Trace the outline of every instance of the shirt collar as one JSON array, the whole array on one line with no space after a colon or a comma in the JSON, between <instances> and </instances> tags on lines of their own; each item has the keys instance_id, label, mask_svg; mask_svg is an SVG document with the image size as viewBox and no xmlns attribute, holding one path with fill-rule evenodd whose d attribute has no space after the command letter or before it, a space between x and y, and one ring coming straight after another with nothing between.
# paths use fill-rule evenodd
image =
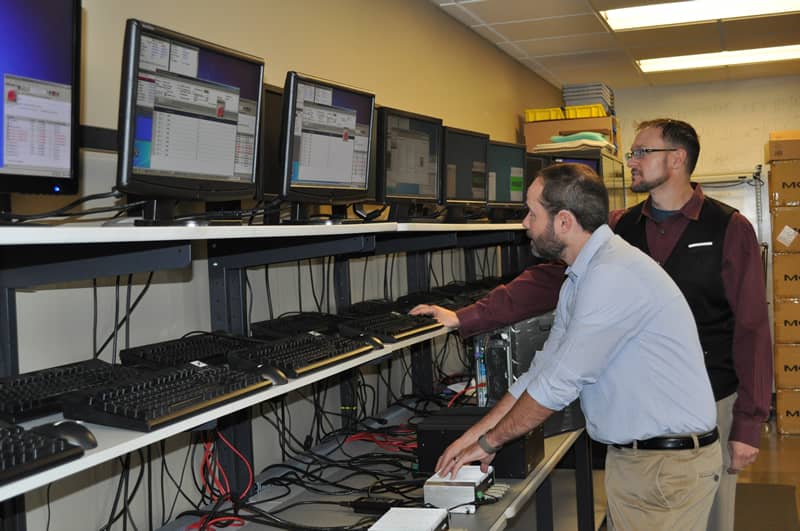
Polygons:
<instances>
[{"instance_id":1,"label":"shirt collar","mask_svg":"<svg viewBox=\"0 0 800 531\"><path fill-rule=\"evenodd\" d=\"M704 200L704 194L700 185L697 183L690 183L693 188L693 193L689 200L687 201L679 211L681 215L693 221L698 221ZM641 216L645 216L649 218L653 219L651 211L652 198L648 196L648 197L644 204L639 218L637 222L641 221Z\"/></svg>"},{"instance_id":2,"label":"shirt collar","mask_svg":"<svg viewBox=\"0 0 800 531\"><path fill-rule=\"evenodd\" d=\"M588 268L590 262L599 249L607 243L614 234L607 224L604 224L594 231L581 250L572 265L566 269L565 274L573 280L580 277Z\"/></svg>"}]
</instances>

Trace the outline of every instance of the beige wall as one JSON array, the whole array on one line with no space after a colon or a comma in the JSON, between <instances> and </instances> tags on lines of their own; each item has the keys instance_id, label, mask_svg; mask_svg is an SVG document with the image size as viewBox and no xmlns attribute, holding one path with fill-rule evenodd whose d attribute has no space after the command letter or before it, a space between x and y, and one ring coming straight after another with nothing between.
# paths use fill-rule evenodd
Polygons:
<instances>
[{"instance_id":1,"label":"beige wall","mask_svg":"<svg viewBox=\"0 0 800 531\"><path fill-rule=\"evenodd\" d=\"M560 106L560 91L439 10L436 6L425 0L227 0L84 0L84 75L82 123L116 129L123 35L126 18L137 18L265 58L267 83L282 86L287 70L295 70L364 88L375 93L377 103L440 117L449 125L485 132L502 141L519 141L519 118L524 108Z\"/></svg>"}]
</instances>

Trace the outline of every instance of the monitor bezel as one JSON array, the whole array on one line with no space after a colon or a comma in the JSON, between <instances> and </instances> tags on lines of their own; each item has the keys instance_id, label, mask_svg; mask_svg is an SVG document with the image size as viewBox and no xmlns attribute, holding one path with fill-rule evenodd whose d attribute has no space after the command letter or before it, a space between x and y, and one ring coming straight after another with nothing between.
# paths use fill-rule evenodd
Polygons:
<instances>
[{"instance_id":1,"label":"monitor bezel","mask_svg":"<svg viewBox=\"0 0 800 531\"><path fill-rule=\"evenodd\" d=\"M282 171L281 198L287 201L319 205L345 205L374 199L370 193L370 170L374 147L375 121L375 95L365 91L339 83L292 71L287 71L283 93L283 107L281 145L281 163ZM295 106L297 95L297 84L302 81L339 90L347 91L370 98L370 116L369 133L370 147L367 159L367 172L364 188L340 187L328 185L323 186L293 185L291 181L292 167L292 134L295 124Z\"/></svg>"},{"instance_id":2,"label":"monitor bezel","mask_svg":"<svg viewBox=\"0 0 800 531\"><path fill-rule=\"evenodd\" d=\"M442 172L441 160L443 156L443 121L438 118L389 107L379 107L378 112L376 183L376 201L383 203L392 202L439 203L440 195ZM436 166L436 179L433 193L428 195L391 194L387 190L388 186L386 171L386 143L388 136L388 121L389 115L425 122L436 126L436 138L439 147L438 152L439 162Z\"/></svg>"},{"instance_id":3,"label":"monitor bezel","mask_svg":"<svg viewBox=\"0 0 800 531\"><path fill-rule=\"evenodd\" d=\"M440 181L441 183L440 204L458 206L471 206L486 207L488 195L488 145L490 141L490 137L488 134L475 131L446 126L443 128L442 149L442 156L440 172L441 177ZM452 199L447 197L447 180L446 176L447 158L447 132L472 136L480 139L484 141L484 148L483 159L486 165L486 175L484 181L484 199L480 200L476 199L469 200L459 199Z\"/></svg>"},{"instance_id":4,"label":"monitor bezel","mask_svg":"<svg viewBox=\"0 0 800 531\"><path fill-rule=\"evenodd\" d=\"M263 102L264 60L258 57L136 19L128 19L124 38L118 126L119 148L117 180L117 187L120 191L148 198L208 201L224 201L255 198L257 191L258 167L258 149L260 144L261 128L260 120ZM255 64L260 71L256 120L256 138L254 148L255 158L250 181L233 181L222 179L212 179L136 173L133 164L135 113L138 85L136 81L139 68L139 52L140 38L143 33L176 40Z\"/></svg>"},{"instance_id":5,"label":"monitor bezel","mask_svg":"<svg viewBox=\"0 0 800 531\"><path fill-rule=\"evenodd\" d=\"M527 160L527 146L523 144L491 140L487 149L487 206L491 208L495 207L506 208L517 208L525 206L525 192L527 188L529 176L526 174ZM488 180L488 175L491 170L489 158L489 151L493 145L499 147L517 149L522 150L523 189L522 200L517 202L511 201L493 201L489 199Z\"/></svg>"},{"instance_id":6,"label":"monitor bezel","mask_svg":"<svg viewBox=\"0 0 800 531\"><path fill-rule=\"evenodd\" d=\"M60 195L73 195L78 193L81 166L79 153L81 141L80 134L82 34L82 17L81 0L70 0L73 21L71 50L73 82L71 86L71 121L70 177L58 177L12 173L0 173L0 193L14 193Z\"/></svg>"}]
</instances>

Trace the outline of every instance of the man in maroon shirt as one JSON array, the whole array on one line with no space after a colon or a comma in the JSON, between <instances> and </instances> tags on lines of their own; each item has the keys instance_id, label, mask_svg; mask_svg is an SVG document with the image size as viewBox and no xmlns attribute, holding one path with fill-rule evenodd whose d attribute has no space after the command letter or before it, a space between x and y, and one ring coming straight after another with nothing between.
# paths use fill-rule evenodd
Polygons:
<instances>
[{"instance_id":1,"label":"man in maroon shirt","mask_svg":"<svg viewBox=\"0 0 800 531\"><path fill-rule=\"evenodd\" d=\"M756 460L759 450L761 424L768 416L772 387L772 353L763 270L758 243L751 225L744 216L728 206L705 196L700 186L689 182L699 154L699 138L690 124L676 120L658 119L640 124L628 158L632 190L639 193L649 192L649 198L635 207L610 213L609 225L626 240L644 251L664 267L683 292L693 312L706 358L706 365L717 402L718 418L726 468L709 521L709 530L733 530L736 473ZM419 305L410 313L432 315L448 327L459 328L462 336L467 337L513 323L555 308L565 268L559 263L531 266L508 284L497 288L475 304L454 312L437 306Z\"/></svg>"}]
</instances>

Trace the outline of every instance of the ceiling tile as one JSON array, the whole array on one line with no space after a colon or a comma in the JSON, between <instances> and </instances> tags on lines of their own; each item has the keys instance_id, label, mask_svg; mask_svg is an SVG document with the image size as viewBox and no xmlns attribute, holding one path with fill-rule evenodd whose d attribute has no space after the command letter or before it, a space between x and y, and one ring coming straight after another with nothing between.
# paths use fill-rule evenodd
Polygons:
<instances>
[{"instance_id":1,"label":"ceiling tile","mask_svg":"<svg viewBox=\"0 0 800 531\"><path fill-rule=\"evenodd\" d=\"M545 68L551 71L566 83L603 82L614 88L620 87L643 86L643 79L639 71L628 58L624 52L616 51L605 51L601 52L537 58L538 62Z\"/></svg>"},{"instance_id":2,"label":"ceiling tile","mask_svg":"<svg viewBox=\"0 0 800 531\"><path fill-rule=\"evenodd\" d=\"M791 15L763 17L722 22L723 34L726 48L732 50L778 46L800 43L800 14L789 14Z\"/></svg>"},{"instance_id":3,"label":"ceiling tile","mask_svg":"<svg viewBox=\"0 0 800 531\"><path fill-rule=\"evenodd\" d=\"M504 35L510 41L536 39L569 35L606 32L606 28L593 13L563 17L556 19L545 19L493 24L493 28Z\"/></svg>"},{"instance_id":4,"label":"ceiling tile","mask_svg":"<svg viewBox=\"0 0 800 531\"><path fill-rule=\"evenodd\" d=\"M719 81L724 81L728 79L727 67L714 68L676 71L644 74L647 80L654 85L669 85L686 84L703 83Z\"/></svg>"},{"instance_id":5,"label":"ceiling tile","mask_svg":"<svg viewBox=\"0 0 800 531\"><path fill-rule=\"evenodd\" d=\"M667 3L679 1L685 1L683 0L588 0L594 7L597 11L639 6Z\"/></svg>"},{"instance_id":6,"label":"ceiling tile","mask_svg":"<svg viewBox=\"0 0 800 531\"><path fill-rule=\"evenodd\" d=\"M619 47L611 34L595 33L596 34L577 35L554 38L541 39L517 42L517 44L531 56L535 57L540 56L586 51L614 49Z\"/></svg>"},{"instance_id":7,"label":"ceiling tile","mask_svg":"<svg viewBox=\"0 0 800 531\"><path fill-rule=\"evenodd\" d=\"M630 50L631 54L635 59L650 58L713 52L722 51L722 43L719 29L716 23L708 23L681 27L659 28L648 30L639 30L614 33L618 43Z\"/></svg>"},{"instance_id":8,"label":"ceiling tile","mask_svg":"<svg viewBox=\"0 0 800 531\"><path fill-rule=\"evenodd\" d=\"M464 8L468 9L486 23L492 23L523 20L584 13L592 13L592 9L586 0L485 0L483 1L463 4Z\"/></svg>"},{"instance_id":9,"label":"ceiling tile","mask_svg":"<svg viewBox=\"0 0 800 531\"><path fill-rule=\"evenodd\" d=\"M503 42L496 45L506 53L516 59L520 59L527 56L525 50L520 49L520 47L513 43L509 43Z\"/></svg>"}]
</instances>

